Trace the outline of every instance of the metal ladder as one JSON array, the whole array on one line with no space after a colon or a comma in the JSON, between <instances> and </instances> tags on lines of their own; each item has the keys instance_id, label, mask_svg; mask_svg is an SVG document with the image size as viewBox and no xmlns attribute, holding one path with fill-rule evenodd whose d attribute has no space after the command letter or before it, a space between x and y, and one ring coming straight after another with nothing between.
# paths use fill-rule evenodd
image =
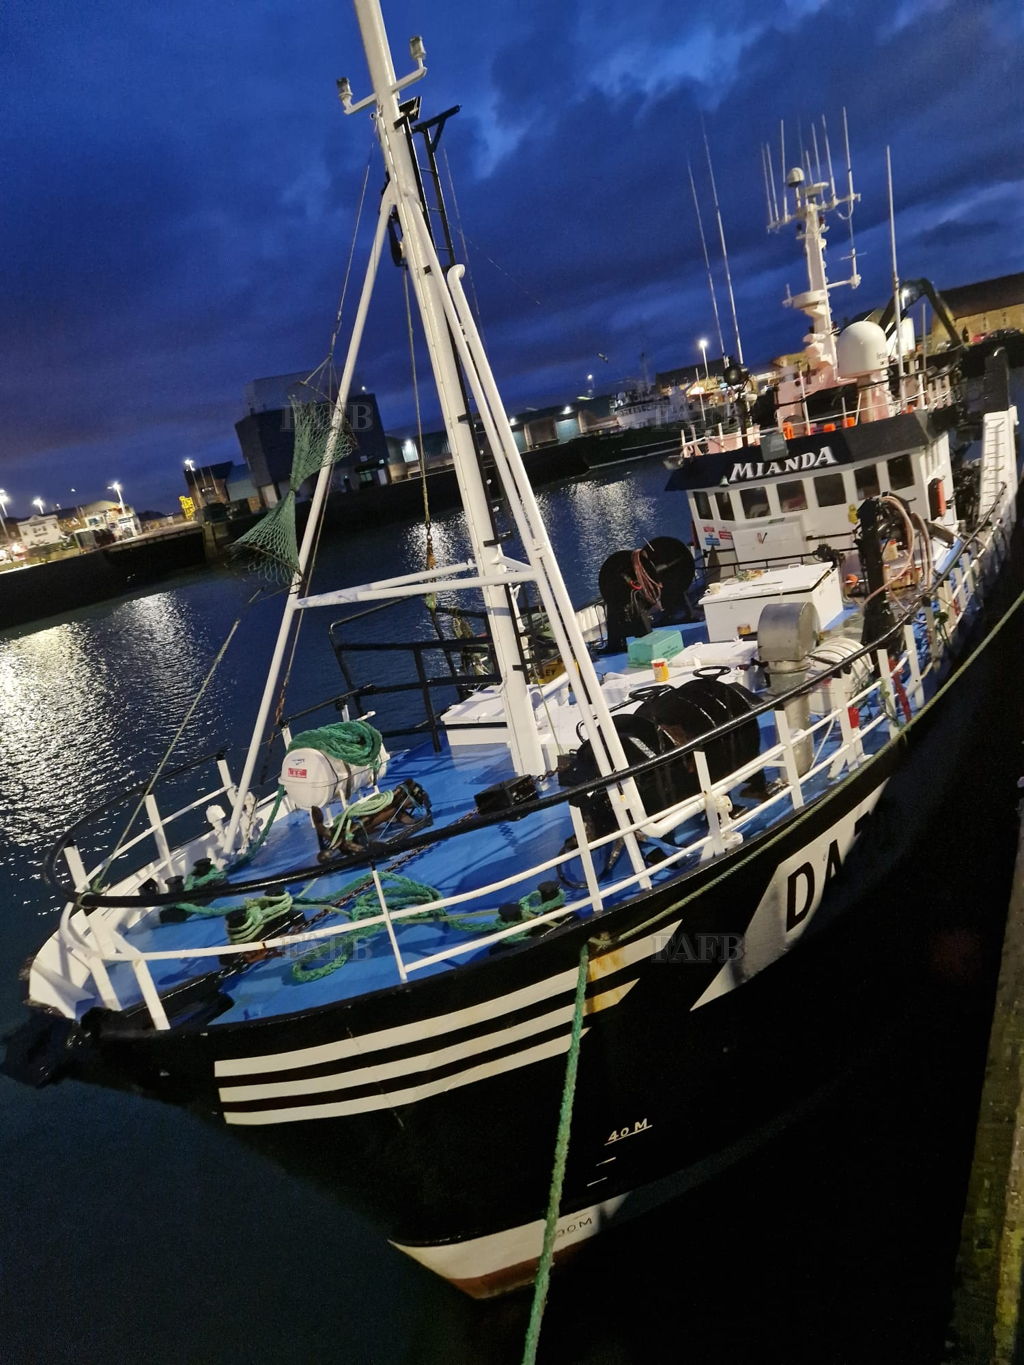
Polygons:
<instances>
[{"instance_id":1,"label":"metal ladder","mask_svg":"<svg viewBox=\"0 0 1024 1365\"><path fill-rule=\"evenodd\" d=\"M980 511L983 517L988 517L1015 481L1013 477L1013 448L1010 425L1011 413L1005 410L985 413L983 419L980 490Z\"/></svg>"}]
</instances>

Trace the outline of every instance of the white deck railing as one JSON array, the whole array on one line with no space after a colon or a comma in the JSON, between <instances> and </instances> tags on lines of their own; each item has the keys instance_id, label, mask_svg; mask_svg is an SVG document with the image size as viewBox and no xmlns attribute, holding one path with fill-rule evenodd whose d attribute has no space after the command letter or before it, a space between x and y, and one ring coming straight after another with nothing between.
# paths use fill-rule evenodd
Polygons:
<instances>
[{"instance_id":1,"label":"white deck railing","mask_svg":"<svg viewBox=\"0 0 1024 1365\"><path fill-rule=\"evenodd\" d=\"M791 731L780 699L768 702L750 714L774 711L776 742L737 769L712 781L704 745L716 736L705 736L700 746L674 751L664 761L691 753L699 779L699 792L599 838L587 838L579 808L566 802L566 832L576 833L577 846L515 873L456 894L398 910L388 910L377 869L368 869L380 906L380 915L246 943L142 951L124 937L150 908L99 907L86 914L75 901L64 907L58 935L65 980L78 989L91 988L108 1009L120 1010L136 1001L121 1001L109 970L118 963L129 964L154 1028L167 1029L170 1023L148 965L153 962L218 960L265 950L288 951L380 926L389 937L399 979L462 958L524 932L521 921L415 960L404 957L396 932L403 922L431 911L451 911L471 901L496 898L515 885L535 880L578 858L582 864L586 886L578 897L527 921L530 928L557 922L570 915L598 916L640 885L661 884L666 870L692 860L707 861L741 844L752 827L766 828L821 795L845 771L853 771L887 746L926 703L925 679L940 672L950 658L955 639L1007 553L1012 498L1001 519L992 518L967 543L957 546L923 613L923 645L919 644L911 620L903 625L902 652L896 657L875 650L876 676L854 693L847 694L847 658L811 676L799 690L808 693L828 685L831 707L805 729ZM151 795L145 802L148 824L118 850L118 858L152 838L156 857L127 876L109 894L133 895L147 879L181 875L196 857L211 857L219 850L215 829L173 851L167 828L233 788L226 764L219 760L220 785L165 818ZM614 880L600 880L594 854L632 835L662 839L700 817L706 831L687 839L654 866L635 868ZM776 774L762 801L734 809L729 793L762 771ZM88 891L93 878L107 871L106 862L87 870L75 844L63 850L78 893ZM810 741L814 749L810 766L801 772L796 749ZM36 960L42 980L57 986L52 963ZM227 883L217 889L219 899L242 893ZM265 817L274 798L266 798L257 811ZM901 717L904 697L911 715ZM472 830L448 837L471 838ZM329 867L317 876L338 875Z\"/></svg>"}]
</instances>

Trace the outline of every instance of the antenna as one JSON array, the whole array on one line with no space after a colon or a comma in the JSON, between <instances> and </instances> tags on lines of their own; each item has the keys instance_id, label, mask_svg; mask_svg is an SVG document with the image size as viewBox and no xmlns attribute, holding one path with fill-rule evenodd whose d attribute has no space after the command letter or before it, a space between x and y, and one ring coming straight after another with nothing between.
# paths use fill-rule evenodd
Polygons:
<instances>
[{"instance_id":1,"label":"antenna","mask_svg":"<svg viewBox=\"0 0 1024 1365\"><path fill-rule=\"evenodd\" d=\"M724 356L724 342L709 256L703 227L701 214L691 165L688 160L688 171L701 242L715 322L721 352Z\"/></svg>"},{"instance_id":2,"label":"antenna","mask_svg":"<svg viewBox=\"0 0 1024 1365\"><path fill-rule=\"evenodd\" d=\"M845 201L849 206L848 211L845 215L839 209L840 217L845 218L849 225L850 243L851 277L850 281L851 287L856 288L860 282L860 277L857 271L856 249L852 221L854 205L859 196L854 192L846 107L844 106L842 115L844 140L847 165L847 192Z\"/></svg>"},{"instance_id":3,"label":"antenna","mask_svg":"<svg viewBox=\"0 0 1024 1365\"><path fill-rule=\"evenodd\" d=\"M894 313L896 324L896 340L897 362L900 385L900 404L902 408L902 385L904 370L904 364L902 340L902 304L896 252L894 208L891 160L891 148L886 146L886 159L890 228Z\"/></svg>"},{"instance_id":4,"label":"antenna","mask_svg":"<svg viewBox=\"0 0 1024 1365\"><path fill-rule=\"evenodd\" d=\"M762 144L761 151L766 200L766 226L770 229L773 218L770 183L769 182L768 167L765 144Z\"/></svg>"},{"instance_id":5,"label":"antenna","mask_svg":"<svg viewBox=\"0 0 1024 1365\"><path fill-rule=\"evenodd\" d=\"M742 346L738 324L724 232L707 135L702 114L701 125L707 160L714 205L719 231L726 280L732 316L738 364L743 365Z\"/></svg>"},{"instance_id":6,"label":"antenna","mask_svg":"<svg viewBox=\"0 0 1024 1365\"><path fill-rule=\"evenodd\" d=\"M774 217L778 220L779 214L779 197L776 189L774 162L770 144L765 143L769 167L771 172L772 192L772 197L774 213ZM782 177L782 188L784 194L784 174Z\"/></svg>"},{"instance_id":7,"label":"antenna","mask_svg":"<svg viewBox=\"0 0 1024 1365\"><path fill-rule=\"evenodd\" d=\"M831 194L831 199L834 205L837 198L832 160L825 116L822 116L823 139L824 138Z\"/></svg>"},{"instance_id":8,"label":"antenna","mask_svg":"<svg viewBox=\"0 0 1024 1365\"><path fill-rule=\"evenodd\" d=\"M816 170L816 178L817 182L822 182L822 177L821 164L816 131L816 127L812 123L812 140Z\"/></svg>"},{"instance_id":9,"label":"antenna","mask_svg":"<svg viewBox=\"0 0 1024 1365\"><path fill-rule=\"evenodd\" d=\"M786 174L785 141L784 120L780 120L780 170L782 186L782 200L783 210L782 221L788 221L788 208L785 195L786 193Z\"/></svg>"}]
</instances>

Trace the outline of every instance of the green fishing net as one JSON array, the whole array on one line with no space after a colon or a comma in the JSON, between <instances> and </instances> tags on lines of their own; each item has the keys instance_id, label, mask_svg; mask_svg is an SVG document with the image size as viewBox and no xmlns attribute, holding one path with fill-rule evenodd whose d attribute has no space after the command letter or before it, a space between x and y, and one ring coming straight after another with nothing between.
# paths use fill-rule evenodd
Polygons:
<instances>
[{"instance_id":1,"label":"green fishing net","mask_svg":"<svg viewBox=\"0 0 1024 1365\"><path fill-rule=\"evenodd\" d=\"M247 559L250 565L268 579L289 583L298 569L298 551L296 531L296 495L306 480L317 474L325 464L334 464L351 449L351 438L340 429L335 440L331 441L332 405L324 403L293 403L294 446L292 467L288 493L263 518L232 545L230 553L234 556Z\"/></svg>"}]
</instances>

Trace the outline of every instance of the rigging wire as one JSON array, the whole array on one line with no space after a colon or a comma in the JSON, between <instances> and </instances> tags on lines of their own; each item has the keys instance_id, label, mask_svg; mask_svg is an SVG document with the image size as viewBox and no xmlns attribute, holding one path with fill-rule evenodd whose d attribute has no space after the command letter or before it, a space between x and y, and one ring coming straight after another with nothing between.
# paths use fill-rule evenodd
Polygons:
<instances>
[{"instance_id":1,"label":"rigging wire","mask_svg":"<svg viewBox=\"0 0 1024 1365\"><path fill-rule=\"evenodd\" d=\"M364 170L350 245L333 328L326 357L302 382L306 386L322 371L326 372L327 392L319 391L326 401L332 401L331 387L334 376L334 358L338 337L341 329L371 169L374 159L374 150L372 145ZM270 750L275 733L280 726L305 615L299 612L293 634L288 659L283 674L271 725L263 741L265 752L261 780L266 778ZM315 530L315 537L299 591L303 593L307 591L319 549L323 528L323 518Z\"/></svg>"},{"instance_id":2,"label":"rigging wire","mask_svg":"<svg viewBox=\"0 0 1024 1365\"><path fill-rule=\"evenodd\" d=\"M112 864L120 852L145 805L147 797L151 795L164 769L167 765L223 659L244 617L258 599L267 595L261 586L247 601L231 626L212 663L196 692L179 726L146 785L117 840L90 884L80 889L75 903L80 903L81 895L100 888Z\"/></svg>"},{"instance_id":3,"label":"rigging wire","mask_svg":"<svg viewBox=\"0 0 1024 1365\"><path fill-rule=\"evenodd\" d=\"M709 255L692 168L692 164L688 161L688 172L707 276L720 352L724 357L725 347Z\"/></svg>"},{"instance_id":4,"label":"rigging wire","mask_svg":"<svg viewBox=\"0 0 1024 1365\"><path fill-rule=\"evenodd\" d=\"M461 244L463 261L469 282L472 304L472 309L476 319L477 328L483 338L480 308L475 286L475 281L469 260L469 254L465 234L463 228L454 182L447 153L446 146L442 151L451 200L455 211L456 227Z\"/></svg>"}]
</instances>

